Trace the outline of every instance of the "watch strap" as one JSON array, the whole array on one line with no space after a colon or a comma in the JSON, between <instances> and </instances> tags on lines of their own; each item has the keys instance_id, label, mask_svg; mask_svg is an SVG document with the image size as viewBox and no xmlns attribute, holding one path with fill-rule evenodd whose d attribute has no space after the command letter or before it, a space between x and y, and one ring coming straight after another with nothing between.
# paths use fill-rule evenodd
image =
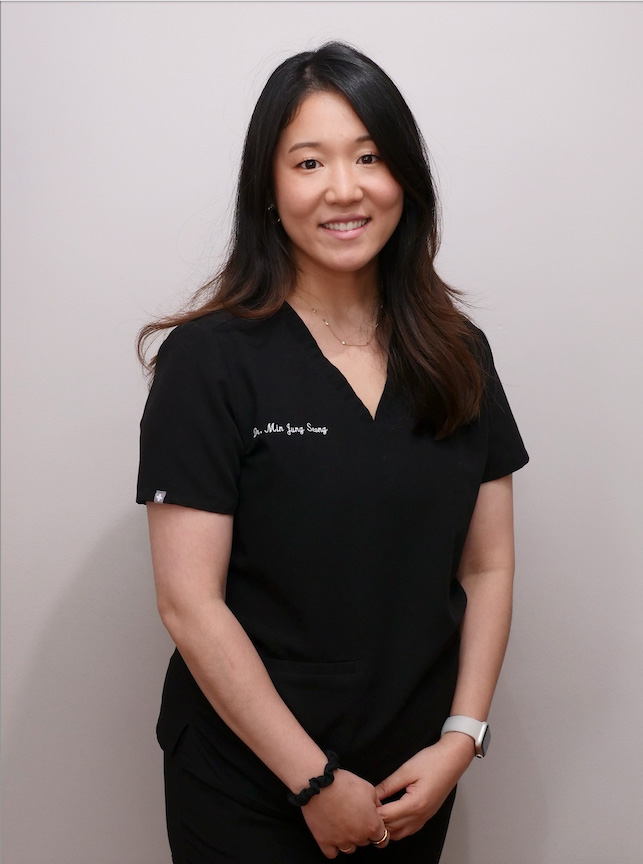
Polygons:
<instances>
[{"instance_id":1,"label":"watch strap","mask_svg":"<svg viewBox=\"0 0 643 864\"><path fill-rule=\"evenodd\" d=\"M447 718L441 730L441 736L449 732L460 732L468 735L474 739L475 745L476 756L483 757L486 753L490 737L489 726L486 721L480 721L474 718L462 715L454 715Z\"/></svg>"}]
</instances>

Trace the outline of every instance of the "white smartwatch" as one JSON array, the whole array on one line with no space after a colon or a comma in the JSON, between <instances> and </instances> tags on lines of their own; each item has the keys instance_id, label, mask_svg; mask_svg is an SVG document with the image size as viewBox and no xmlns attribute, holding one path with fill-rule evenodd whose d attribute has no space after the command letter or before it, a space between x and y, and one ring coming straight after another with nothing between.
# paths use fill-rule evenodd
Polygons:
<instances>
[{"instance_id":1,"label":"white smartwatch","mask_svg":"<svg viewBox=\"0 0 643 864\"><path fill-rule=\"evenodd\" d=\"M454 715L447 718L441 730L441 736L449 732L460 732L471 736L474 740L476 757L481 758L486 755L490 741L490 728L487 722L461 715Z\"/></svg>"}]
</instances>

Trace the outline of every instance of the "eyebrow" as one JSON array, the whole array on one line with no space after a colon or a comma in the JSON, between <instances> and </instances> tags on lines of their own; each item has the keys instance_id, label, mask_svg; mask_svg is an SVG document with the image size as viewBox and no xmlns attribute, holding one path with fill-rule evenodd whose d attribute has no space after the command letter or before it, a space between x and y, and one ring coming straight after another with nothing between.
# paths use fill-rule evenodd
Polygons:
<instances>
[{"instance_id":1,"label":"eyebrow","mask_svg":"<svg viewBox=\"0 0 643 864\"><path fill-rule=\"evenodd\" d=\"M318 148L322 146L319 142L298 142L291 147L288 151L289 154L299 149L314 148ZM367 133L367 134L360 136L356 139L355 138L355 143L362 143L368 141L373 141L372 136Z\"/></svg>"}]
</instances>

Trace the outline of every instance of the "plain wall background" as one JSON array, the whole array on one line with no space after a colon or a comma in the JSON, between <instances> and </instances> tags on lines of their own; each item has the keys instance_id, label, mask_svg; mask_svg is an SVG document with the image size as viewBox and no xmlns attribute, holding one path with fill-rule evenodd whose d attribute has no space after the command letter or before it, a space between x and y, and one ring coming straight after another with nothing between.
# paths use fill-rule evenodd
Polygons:
<instances>
[{"instance_id":1,"label":"plain wall background","mask_svg":"<svg viewBox=\"0 0 643 864\"><path fill-rule=\"evenodd\" d=\"M168 864L161 785L161 757L153 735L161 684L171 645L155 611L144 509L133 504L140 416L147 388L133 356L135 332L150 316L172 310L215 269L225 241L240 148L252 105L269 72L285 57L332 37L351 41L383 65L408 98L432 151L444 208L443 276L470 293L478 323L485 329L533 461L516 477L517 583L513 637L492 713L494 742L488 759L471 767L461 785L443 864L639 864L643 855L642 734L641 370L642 68L643 6L635 3L14 3L2 5L4 501L3 635L4 851L5 864Z\"/></svg>"}]
</instances>

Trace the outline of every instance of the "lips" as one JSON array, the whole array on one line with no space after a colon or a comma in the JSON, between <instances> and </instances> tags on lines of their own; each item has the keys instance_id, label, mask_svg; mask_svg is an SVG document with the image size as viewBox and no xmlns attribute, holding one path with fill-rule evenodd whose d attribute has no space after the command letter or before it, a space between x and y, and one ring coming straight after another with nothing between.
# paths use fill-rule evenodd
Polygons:
<instances>
[{"instance_id":1,"label":"lips","mask_svg":"<svg viewBox=\"0 0 643 864\"><path fill-rule=\"evenodd\" d=\"M322 227L329 230L344 232L354 230L363 227L370 220L367 218L361 218L348 221L337 221L322 223Z\"/></svg>"}]
</instances>

